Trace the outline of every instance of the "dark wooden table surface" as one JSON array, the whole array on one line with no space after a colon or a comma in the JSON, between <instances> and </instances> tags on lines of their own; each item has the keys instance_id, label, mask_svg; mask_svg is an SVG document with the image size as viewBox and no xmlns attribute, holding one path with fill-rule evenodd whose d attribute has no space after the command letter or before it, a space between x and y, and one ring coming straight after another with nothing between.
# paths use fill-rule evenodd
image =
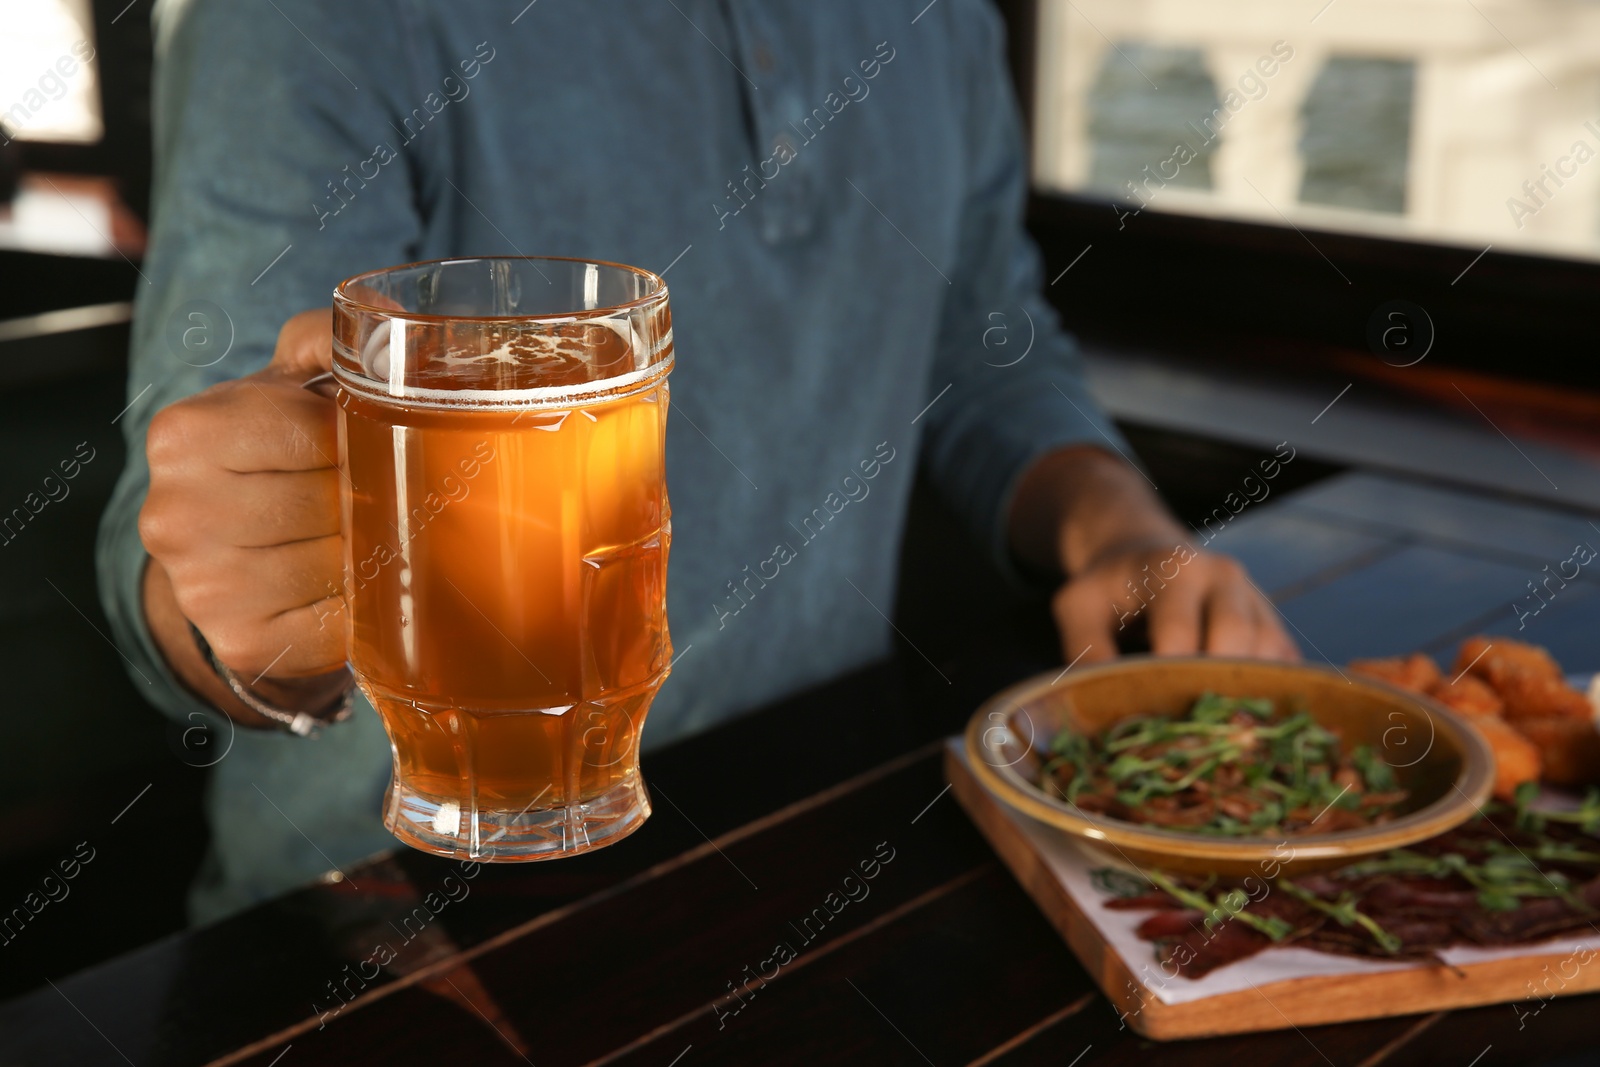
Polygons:
<instances>
[{"instance_id":1,"label":"dark wooden table surface","mask_svg":"<svg viewBox=\"0 0 1600 1067\"><path fill-rule=\"evenodd\" d=\"M907 654L645 758L657 814L625 844L558 864L469 869L402 849L209 928L184 933L0 1006L0 1066L239 1063L270 1067L328 1064L652 1064L1050 1064L1075 1067L1122 1064L1488 1065L1590 1062L1600 997L1577 997L1196 1042L1153 1044L1120 1027L1117 1015L944 789L938 747L985 695L1048 664L1048 643L994 644L935 666ZM1242 512L1212 543L1243 558L1293 623L1308 659L1334 660L1423 648L1448 656L1464 634L1507 632L1548 645L1573 672L1600 669L1600 581L1586 573L1557 592L1519 634L1515 604L1580 542L1600 543L1598 517L1364 474L1346 474Z\"/></svg>"}]
</instances>

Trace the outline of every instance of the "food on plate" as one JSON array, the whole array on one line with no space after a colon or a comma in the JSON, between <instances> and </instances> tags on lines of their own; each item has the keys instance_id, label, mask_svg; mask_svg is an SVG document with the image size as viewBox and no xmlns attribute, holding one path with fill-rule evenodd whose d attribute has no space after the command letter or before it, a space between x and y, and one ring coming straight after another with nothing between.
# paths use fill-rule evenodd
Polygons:
<instances>
[{"instance_id":1,"label":"food on plate","mask_svg":"<svg viewBox=\"0 0 1600 1067\"><path fill-rule=\"evenodd\" d=\"M1505 702L1505 718L1515 723L1524 719L1562 717L1588 722L1592 715L1592 708L1586 695L1575 690L1563 680L1524 675L1511 675L1495 688Z\"/></svg>"},{"instance_id":2,"label":"food on plate","mask_svg":"<svg viewBox=\"0 0 1600 1067\"><path fill-rule=\"evenodd\" d=\"M1478 677L1468 674L1463 674L1451 681L1439 680L1424 690L1428 695L1453 710L1472 717L1488 716L1497 717L1502 715L1505 707L1504 702L1491 686Z\"/></svg>"},{"instance_id":3,"label":"food on plate","mask_svg":"<svg viewBox=\"0 0 1600 1067\"><path fill-rule=\"evenodd\" d=\"M1352 661L1351 670L1427 695L1467 717L1493 749L1496 763L1495 797L1508 802L1519 785L1541 779L1567 786L1600 782L1600 735L1594 723L1594 709L1588 696L1568 684L1559 664L1545 649L1504 637L1479 635L1464 640L1458 650L1452 679L1444 680L1432 658L1419 652L1403 657Z\"/></svg>"},{"instance_id":4,"label":"food on plate","mask_svg":"<svg viewBox=\"0 0 1600 1067\"><path fill-rule=\"evenodd\" d=\"M1530 806L1536 786L1523 789L1514 808L1495 811L1415 846L1360 860L1330 871L1288 877L1227 880L1145 871L1142 876L1108 869L1094 872L1093 882L1110 896L1106 908L1154 912L1137 927L1138 936L1155 943L1157 958L1168 972L1191 979L1280 943L1336 954L1407 960L1438 960L1438 952L1455 945L1500 946L1532 943L1590 928L1600 907L1600 841L1591 835L1600 828L1600 794L1592 793L1577 810L1562 813L1536 812Z\"/></svg>"},{"instance_id":5,"label":"food on plate","mask_svg":"<svg viewBox=\"0 0 1600 1067\"><path fill-rule=\"evenodd\" d=\"M1560 666L1545 649L1506 638L1478 636L1464 640L1458 652L1455 671L1477 675L1490 684L1505 702L1505 716L1514 722L1523 718L1568 717L1587 720L1593 716L1587 696L1568 685Z\"/></svg>"},{"instance_id":6,"label":"food on plate","mask_svg":"<svg viewBox=\"0 0 1600 1067\"><path fill-rule=\"evenodd\" d=\"M1569 786L1600 782L1600 741L1588 696L1568 686L1557 662L1543 649L1502 637L1473 637L1462 643L1450 680L1426 654L1354 661L1352 671L1422 693L1463 714L1489 744L1496 764L1495 802L1469 822L1419 844L1314 873L1278 875L1278 863L1254 878L1229 879L1144 871L1138 876L1110 870L1095 871L1095 883L1111 896L1107 908L1153 912L1137 927L1139 936L1155 943L1158 958L1170 973L1195 978L1279 943L1334 953L1382 958L1439 961L1438 952L1455 945L1498 946L1528 944L1593 927L1600 918L1600 789L1591 788L1581 802L1541 796L1540 781Z\"/></svg>"},{"instance_id":7,"label":"food on plate","mask_svg":"<svg viewBox=\"0 0 1600 1067\"><path fill-rule=\"evenodd\" d=\"M1478 677L1462 672L1452 680L1444 680L1433 658L1423 653L1413 653L1407 656L1376 659L1358 659L1350 662L1349 667L1352 672L1376 679L1406 689L1426 694L1456 710L1468 715L1503 714L1504 702L1490 685Z\"/></svg>"},{"instance_id":8,"label":"food on plate","mask_svg":"<svg viewBox=\"0 0 1600 1067\"><path fill-rule=\"evenodd\" d=\"M1352 671L1408 689L1419 691L1426 691L1441 679L1439 668L1431 657L1422 653L1414 653L1409 656L1378 659L1356 659L1349 664Z\"/></svg>"},{"instance_id":9,"label":"food on plate","mask_svg":"<svg viewBox=\"0 0 1600 1067\"><path fill-rule=\"evenodd\" d=\"M1527 738L1542 754L1542 779L1555 785L1580 786L1600 780L1600 735L1590 720L1581 720L1563 716L1517 720L1513 725L1515 730Z\"/></svg>"},{"instance_id":10,"label":"food on plate","mask_svg":"<svg viewBox=\"0 0 1600 1067\"><path fill-rule=\"evenodd\" d=\"M1484 716L1470 721L1490 747L1495 765L1494 796L1501 800L1511 800L1517 789L1525 783L1537 783L1543 771L1543 760L1540 747L1518 730L1498 717Z\"/></svg>"},{"instance_id":11,"label":"food on plate","mask_svg":"<svg viewBox=\"0 0 1600 1067\"><path fill-rule=\"evenodd\" d=\"M1039 787L1087 812L1143 824L1223 836L1293 836L1361 828L1386 821L1403 808L1408 793L1398 786L1392 768L1364 745L1344 750L1337 735L1323 727L1302 710L1278 711L1270 700L1229 697L1207 693L1180 717L1147 716L1124 719L1096 737L1065 729L1053 740L1051 755L1040 772Z\"/></svg>"}]
</instances>

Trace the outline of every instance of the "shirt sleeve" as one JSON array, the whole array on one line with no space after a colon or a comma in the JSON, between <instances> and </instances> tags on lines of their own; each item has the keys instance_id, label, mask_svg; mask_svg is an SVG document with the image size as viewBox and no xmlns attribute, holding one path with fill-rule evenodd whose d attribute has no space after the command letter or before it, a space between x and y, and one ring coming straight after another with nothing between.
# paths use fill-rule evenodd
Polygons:
<instances>
[{"instance_id":1,"label":"shirt sleeve","mask_svg":"<svg viewBox=\"0 0 1600 1067\"><path fill-rule=\"evenodd\" d=\"M1028 183L1020 116L1011 91L1000 18L990 3L972 3L950 11L965 63L968 110L965 118L970 165L956 261L942 314L936 354L928 385L922 460L932 483L963 520L998 569L1013 580L1021 577L1009 550L1007 519L1022 474L1045 453L1070 445L1090 444L1132 456L1124 440L1088 391L1081 356L1044 294L1040 255L1023 224Z\"/></svg>"},{"instance_id":2,"label":"shirt sleeve","mask_svg":"<svg viewBox=\"0 0 1600 1067\"><path fill-rule=\"evenodd\" d=\"M415 193L418 165L394 125L412 92L402 17L322 19L313 0L277 0L277 4L197 0L172 11L178 25L160 27L164 47L154 85L155 189L150 251L140 269L129 364L129 408L121 420L128 457L100 526L96 557L101 601L136 684L154 704L180 721L213 711L176 681L153 641L143 616L141 586L147 558L136 526L149 481L144 439L153 412L220 381L251 373L268 363L281 325L299 311L328 305L337 282L360 271L415 259L423 222Z\"/></svg>"}]
</instances>

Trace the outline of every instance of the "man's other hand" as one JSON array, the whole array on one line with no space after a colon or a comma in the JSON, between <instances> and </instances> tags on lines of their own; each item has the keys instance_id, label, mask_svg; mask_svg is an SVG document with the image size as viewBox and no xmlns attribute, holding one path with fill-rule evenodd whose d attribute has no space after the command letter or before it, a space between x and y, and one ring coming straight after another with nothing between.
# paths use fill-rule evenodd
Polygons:
<instances>
[{"instance_id":1,"label":"man's other hand","mask_svg":"<svg viewBox=\"0 0 1600 1067\"><path fill-rule=\"evenodd\" d=\"M1152 652L1168 656L1200 653L1297 660L1299 652L1281 625L1281 616L1234 559L1196 549L1142 474L1124 460L1096 446L1074 446L1045 455L1023 474L1010 513L1010 541L1015 556L1037 570L1055 570L1068 578L1052 600L1067 663L1111 660L1141 627Z\"/></svg>"},{"instance_id":2,"label":"man's other hand","mask_svg":"<svg viewBox=\"0 0 1600 1067\"><path fill-rule=\"evenodd\" d=\"M1131 634L1142 630L1153 653L1160 655L1208 654L1292 660L1300 658L1297 648L1284 629L1276 608L1253 585L1242 566L1230 557L1199 551L1180 541L1172 544L1115 549L1101 555L1068 581L1054 596L1052 607L1067 662L1091 663L1112 659Z\"/></svg>"}]
</instances>

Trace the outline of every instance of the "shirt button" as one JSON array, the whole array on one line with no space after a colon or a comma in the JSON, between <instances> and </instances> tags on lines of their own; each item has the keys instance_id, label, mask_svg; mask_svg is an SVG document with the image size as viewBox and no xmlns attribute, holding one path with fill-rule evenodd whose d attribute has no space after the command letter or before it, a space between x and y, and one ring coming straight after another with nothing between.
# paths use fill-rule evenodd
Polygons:
<instances>
[{"instance_id":1,"label":"shirt button","mask_svg":"<svg viewBox=\"0 0 1600 1067\"><path fill-rule=\"evenodd\" d=\"M764 72L770 72L775 66L774 58L768 48L763 44L757 44L755 51L755 58L758 69Z\"/></svg>"}]
</instances>

